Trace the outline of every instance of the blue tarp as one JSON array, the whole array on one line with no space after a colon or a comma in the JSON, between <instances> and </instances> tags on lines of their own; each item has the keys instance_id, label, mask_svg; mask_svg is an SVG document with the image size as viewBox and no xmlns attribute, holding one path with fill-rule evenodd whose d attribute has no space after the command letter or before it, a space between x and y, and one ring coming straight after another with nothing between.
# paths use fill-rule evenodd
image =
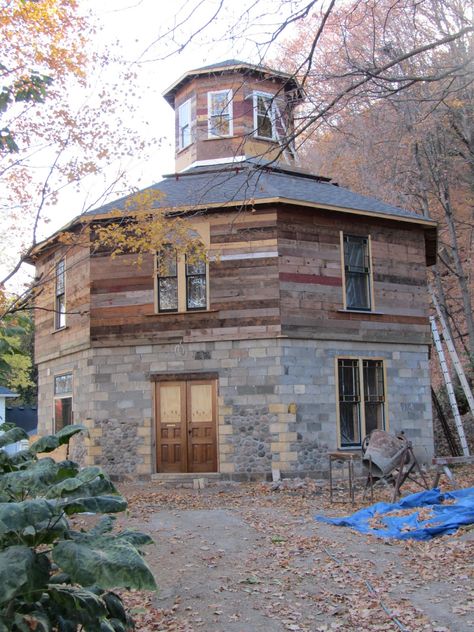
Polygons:
<instances>
[{"instance_id":1,"label":"blue tarp","mask_svg":"<svg viewBox=\"0 0 474 632\"><path fill-rule=\"evenodd\" d=\"M361 532L387 538L427 540L434 536L454 533L460 526L474 523L474 487L443 493L437 488L409 495L397 502L392 504L381 502L355 512L352 516L340 518L331 518L321 515L315 516L315 520L335 525L351 527ZM414 509L408 515L389 515L395 511ZM423 509L420 516L420 508L429 508L429 518Z\"/></svg>"}]
</instances>

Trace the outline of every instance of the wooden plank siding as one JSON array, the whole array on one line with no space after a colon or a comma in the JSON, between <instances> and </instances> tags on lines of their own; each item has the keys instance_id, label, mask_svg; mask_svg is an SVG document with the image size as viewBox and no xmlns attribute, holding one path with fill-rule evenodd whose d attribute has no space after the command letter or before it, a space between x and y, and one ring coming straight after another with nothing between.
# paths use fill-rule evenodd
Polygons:
<instances>
[{"instance_id":1,"label":"wooden plank siding","mask_svg":"<svg viewBox=\"0 0 474 632\"><path fill-rule=\"evenodd\" d=\"M400 342L422 344L429 342L428 305L426 286L426 273L423 230L412 226L406 227L383 220L358 218L350 220L342 214L289 209L279 211L278 234L279 268L282 334L299 337L376 342ZM372 313L343 311L343 274L341 258L340 230L347 234L371 237L372 265L375 304Z\"/></svg>"},{"instance_id":2,"label":"wooden plank siding","mask_svg":"<svg viewBox=\"0 0 474 632\"><path fill-rule=\"evenodd\" d=\"M89 248L82 246L72 246L60 245L37 262L36 274L39 289L35 302L35 359L37 363L84 349L89 347L90 341L89 331L90 320L89 316L90 306L89 279L90 269ZM55 273L56 263L65 258L65 268L66 328L55 330Z\"/></svg>"},{"instance_id":3,"label":"wooden plank siding","mask_svg":"<svg viewBox=\"0 0 474 632\"><path fill-rule=\"evenodd\" d=\"M179 313L155 314L154 306L153 256L146 257L140 268L134 264L133 257L123 256L112 259L105 253L96 253L91 259L91 344L96 346L155 342L174 342L178 340L229 339L235 337L256 337L277 335L280 325L276 211L265 211L257 213L238 213L214 214L210 216L210 257L209 276L210 298L209 310Z\"/></svg>"}]
</instances>

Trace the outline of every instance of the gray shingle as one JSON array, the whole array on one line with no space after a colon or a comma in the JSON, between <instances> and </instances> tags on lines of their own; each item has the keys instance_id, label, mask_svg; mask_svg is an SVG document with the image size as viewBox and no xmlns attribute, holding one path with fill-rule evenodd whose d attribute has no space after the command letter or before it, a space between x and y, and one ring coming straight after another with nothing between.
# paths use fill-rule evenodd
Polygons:
<instances>
[{"instance_id":1,"label":"gray shingle","mask_svg":"<svg viewBox=\"0 0 474 632\"><path fill-rule=\"evenodd\" d=\"M193 169L186 172L167 176L161 181L145 190L153 194L157 192L152 208L172 208L190 210L229 204L238 205L248 205L270 199L277 201L292 200L300 204L319 205L359 211L369 214L375 213L400 218L426 219L416 213L387 204L374 198L362 195L331 183L326 179L299 171L259 165L255 162L247 161L232 165ZM92 214L99 215L116 210L123 210L126 197L89 212Z\"/></svg>"}]
</instances>

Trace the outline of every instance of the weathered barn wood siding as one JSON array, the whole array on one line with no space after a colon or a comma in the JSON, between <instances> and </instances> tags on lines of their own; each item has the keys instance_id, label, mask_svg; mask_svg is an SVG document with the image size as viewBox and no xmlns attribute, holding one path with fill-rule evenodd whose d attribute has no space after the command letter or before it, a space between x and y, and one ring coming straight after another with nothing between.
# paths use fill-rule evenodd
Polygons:
<instances>
[{"instance_id":1,"label":"weathered barn wood siding","mask_svg":"<svg viewBox=\"0 0 474 632\"><path fill-rule=\"evenodd\" d=\"M404 228L402 224L377 219L349 218L341 214L300 210L280 210L278 218L278 238L282 333L299 337L376 342L401 342L417 344L429 342L428 312L423 230L411 225ZM347 234L371 237L372 263L375 305L372 313L343 311L343 273L341 261L340 230Z\"/></svg>"},{"instance_id":2,"label":"weathered barn wood siding","mask_svg":"<svg viewBox=\"0 0 474 632\"><path fill-rule=\"evenodd\" d=\"M154 314L153 256L148 256L140 267L134 264L133 257L123 256L112 259L105 253L95 253L91 259L91 339L94 346L116 344L205 340L271 336L279 333L279 290L276 221L276 212L269 211L256 213L230 213L210 215L210 268L209 273L210 303L208 311L162 314Z\"/></svg>"},{"instance_id":3,"label":"weathered barn wood siding","mask_svg":"<svg viewBox=\"0 0 474 632\"><path fill-rule=\"evenodd\" d=\"M55 248L37 263L36 275L39 280L37 297L35 301L35 361L38 363L70 353L74 353L89 347L89 314L90 306L89 283L89 272L90 264L88 247L63 245ZM56 263L64 257L66 267L66 328L55 330L55 271Z\"/></svg>"}]
</instances>

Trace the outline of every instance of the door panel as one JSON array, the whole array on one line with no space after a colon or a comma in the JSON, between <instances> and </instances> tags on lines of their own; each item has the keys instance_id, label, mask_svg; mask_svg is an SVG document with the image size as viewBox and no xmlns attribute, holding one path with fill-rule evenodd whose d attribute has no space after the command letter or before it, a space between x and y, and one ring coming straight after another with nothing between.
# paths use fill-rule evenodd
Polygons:
<instances>
[{"instance_id":1,"label":"door panel","mask_svg":"<svg viewBox=\"0 0 474 632\"><path fill-rule=\"evenodd\" d=\"M215 382L194 380L187 382L187 419L188 441L188 467L190 472L212 472L217 470L216 437L216 420Z\"/></svg>"},{"instance_id":2,"label":"door panel","mask_svg":"<svg viewBox=\"0 0 474 632\"><path fill-rule=\"evenodd\" d=\"M177 382L156 382L156 390L157 464L158 472L168 473L179 472L217 472L216 417L216 382L212 380L190 380Z\"/></svg>"},{"instance_id":3,"label":"door panel","mask_svg":"<svg viewBox=\"0 0 474 632\"><path fill-rule=\"evenodd\" d=\"M165 382L157 384L156 390L157 394L157 458L158 472L187 472L186 439L186 393L185 382Z\"/></svg>"}]
</instances>

